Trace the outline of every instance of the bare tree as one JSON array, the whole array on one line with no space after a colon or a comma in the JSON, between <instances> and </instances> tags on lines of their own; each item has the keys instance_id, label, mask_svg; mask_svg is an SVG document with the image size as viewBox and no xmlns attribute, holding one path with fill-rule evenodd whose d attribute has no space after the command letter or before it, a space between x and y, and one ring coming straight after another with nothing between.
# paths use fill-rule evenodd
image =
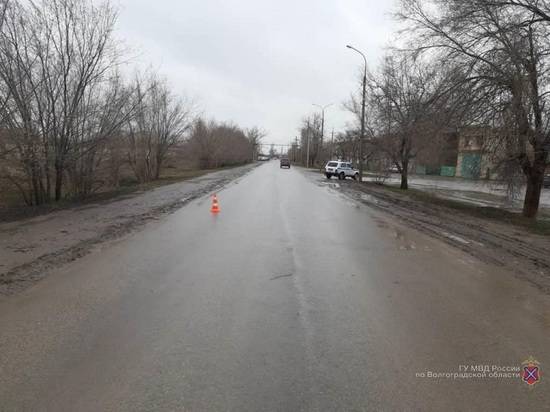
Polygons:
<instances>
[{"instance_id":1,"label":"bare tree","mask_svg":"<svg viewBox=\"0 0 550 412\"><path fill-rule=\"evenodd\" d=\"M200 168L207 169L243 164L250 161L250 154L253 148L248 135L238 127L232 124L222 123L218 123L214 121L206 122L199 118L194 124L187 146L189 154L197 161Z\"/></svg>"},{"instance_id":2,"label":"bare tree","mask_svg":"<svg viewBox=\"0 0 550 412\"><path fill-rule=\"evenodd\" d=\"M545 170L547 165L550 142L550 107L548 103L550 80L548 69L548 57L550 50L547 13L549 2L524 0L510 1L459 0L441 1L402 0L403 7L400 17L411 25L411 30L415 35L415 47L417 51L427 53L447 63L461 67L472 96L480 103L471 114L481 125L491 119L498 130L507 130L501 137L507 158L505 160L520 169L525 176L526 188L523 210L523 215L532 219L537 215ZM513 171L513 166L504 169Z\"/></svg>"},{"instance_id":3,"label":"bare tree","mask_svg":"<svg viewBox=\"0 0 550 412\"><path fill-rule=\"evenodd\" d=\"M108 0L44 0L20 1L0 0L0 179L6 179L19 190L24 201L30 205L38 205L65 197L86 197L108 185L118 186L121 169L125 159L140 182L158 179L163 166L175 147L187 137L195 118L193 103L175 94L167 83L155 74L139 77L128 83L118 73L121 52L113 37L117 13ZM232 124L217 124L207 128L208 168L249 161L254 158L253 151L265 133L256 127L245 132Z\"/></svg>"},{"instance_id":4,"label":"bare tree","mask_svg":"<svg viewBox=\"0 0 550 412\"><path fill-rule=\"evenodd\" d=\"M30 203L37 204L49 201L52 196L57 200L62 198L68 164L74 153L74 145L81 130L80 120L88 114L82 110L88 106L85 101L91 90L104 82L117 60L118 52L112 39L113 26L116 20L116 11L107 3L97 4L90 0L45 0L34 3L7 2L0 38L0 90L2 94L1 119L3 126L11 131L10 136L11 143L15 148L27 181Z\"/></svg>"},{"instance_id":5,"label":"bare tree","mask_svg":"<svg viewBox=\"0 0 550 412\"><path fill-rule=\"evenodd\" d=\"M335 140L336 148L335 153L338 158L345 160L350 160L357 159L359 151L359 142L360 130L356 128L351 128L337 134Z\"/></svg>"},{"instance_id":6,"label":"bare tree","mask_svg":"<svg viewBox=\"0 0 550 412\"><path fill-rule=\"evenodd\" d=\"M119 75L115 75L102 87L90 88L81 103L81 107L78 113L79 122L72 139L71 145L72 149L67 160L67 170L71 185L69 190L73 197L83 198L93 193L106 184L105 178L97 179L97 171L106 156L112 155L108 149L114 140L120 140L124 124L135 115L135 107L131 105L131 87L125 85Z\"/></svg>"},{"instance_id":7,"label":"bare tree","mask_svg":"<svg viewBox=\"0 0 550 412\"><path fill-rule=\"evenodd\" d=\"M42 83L45 87L44 94L45 104L47 108L48 122L43 130L52 146L54 157L55 181L55 201L62 197L64 174L75 137L78 133L80 114L88 91L104 81L106 75L112 68L118 57L116 49L112 41L112 33L117 15L107 2L96 7L91 1L69 0L44 1L37 7L36 38L40 40L37 49Z\"/></svg>"},{"instance_id":8,"label":"bare tree","mask_svg":"<svg viewBox=\"0 0 550 412\"><path fill-rule=\"evenodd\" d=\"M3 22L4 24L5 19L8 9L10 1L11 0L0 0L0 30L3 26Z\"/></svg>"},{"instance_id":9,"label":"bare tree","mask_svg":"<svg viewBox=\"0 0 550 412\"><path fill-rule=\"evenodd\" d=\"M487 0L486 2L488 6L499 7L508 7L510 6L515 8L532 13L534 18L533 22L545 22L550 23L550 1L546 0Z\"/></svg>"},{"instance_id":10,"label":"bare tree","mask_svg":"<svg viewBox=\"0 0 550 412\"><path fill-rule=\"evenodd\" d=\"M36 115L42 106L36 104L41 84L38 65L35 56L32 52L37 42L30 29L33 22L32 14L18 3L10 3L6 2L3 22L0 34L0 89L2 94L1 119L3 129L7 131L6 138L20 161L17 170L7 174L8 178L18 187L28 204L39 204L44 202L49 194L44 186L44 177L48 178L45 167L47 154L40 145L47 139L40 135L40 125L36 120ZM26 176L25 182L19 179L20 173Z\"/></svg>"},{"instance_id":11,"label":"bare tree","mask_svg":"<svg viewBox=\"0 0 550 412\"><path fill-rule=\"evenodd\" d=\"M401 174L401 189L408 189L408 174L411 161L422 151L428 147L440 144L440 139L446 134L451 117L455 114L455 107L451 104L454 91L453 82L454 75L452 71L442 70L434 65L405 53L395 53L387 56L378 74L371 76L369 83L369 109L368 126L369 136L368 145L376 152L383 153Z\"/></svg>"},{"instance_id":12,"label":"bare tree","mask_svg":"<svg viewBox=\"0 0 550 412\"><path fill-rule=\"evenodd\" d=\"M252 156L251 160L254 161L257 159L258 152L260 148L261 141L267 134L266 132L258 127L253 127L246 130L245 133L249 142L252 147Z\"/></svg>"},{"instance_id":13,"label":"bare tree","mask_svg":"<svg viewBox=\"0 0 550 412\"><path fill-rule=\"evenodd\" d=\"M138 76L135 81L134 92L132 101L136 113L128 120L126 133L129 145L128 159L138 181L143 182L159 179L162 166L170 149L183 139L193 123L193 105L172 93L166 81L161 79L155 74L151 74L144 80Z\"/></svg>"},{"instance_id":14,"label":"bare tree","mask_svg":"<svg viewBox=\"0 0 550 412\"><path fill-rule=\"evenodd\" d=\"M309 165L315 165L317 164L323 149L322 142L322 117L318 112L313 114L302 119L302 124L299 130L300 134L300 145L302 149L302 162L305 166L309 158Z\"/></svg>"}]
</instances>

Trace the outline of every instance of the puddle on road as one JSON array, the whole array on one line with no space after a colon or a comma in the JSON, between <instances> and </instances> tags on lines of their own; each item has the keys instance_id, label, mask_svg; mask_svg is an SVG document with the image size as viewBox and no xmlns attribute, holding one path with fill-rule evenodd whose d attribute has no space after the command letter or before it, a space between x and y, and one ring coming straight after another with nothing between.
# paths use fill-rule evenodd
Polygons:
<instances>
[{"instance_id":1,"label":"puddle on road","mask_svg":"<svg viewBox=\"0 0 550 412\"><path fill-rule=\"evenodd\" d=\"M397 228L393 227L393 232L394 238L398 241L400 250L416 250L416 246L414 242L414 241L409 240L405 233L401 230Z\"/></svg>"},{"instance_id":2,"label":"puddle on road","mask_svg":"<svg viewBox=\"0 0 550 412\"><path fill-rule=\"evenodd\" d=\"M365 193L361 193L360 197L363 201L376 204L380 204L380 201L373 196Z\"/></svg>"},{"instance_id":3,"label":"puddle on road","mask_svg":"<svg viewBox=\"0 0 550 412\"><path fill-rule=\"evenodd\" d=\"M372 216L371 216L372 218L375 222L377 226L377 227L382 228L384 229L389 228L390 225L385 221L376 217Z\"/></svg>"},{"instance_id":4,"label":"puddle on road","mask_svg":"<svg viewBox=\"0 0 550 412\"><path fill-rule=\"evenodd\" d=\"M394 239L398 249L404 251L417 250L417 243L411 239L411 236L409 232L396 226L377 216L371 215L371 217L376 224L378 228L382 229L384 233ZM430 252L431 250L428 246L420 250Z\"/></svg>"},{"instance_id":5,"label":"puddle on road","mask_svg":"<svg viewBox=\"0 0 550 412\"><path fill-rule=\"evenodd\" d=\"M341 185L339 183L327 181L318 181L317 184L321 187L327 187L333 189L340 189L341 187Z\"/></svg>"},{"instance_id":6,"label":"puddle on road","mask_svg":"<svg viewBox=\"0 0 550 412\"><path fill-rule=\"evenodd\" d=\"M470 241L462 238L458 236L445 232L441 232L441 234L450 239L465 245L470 245L471 243Z\"/></svg>"}]
</instances>

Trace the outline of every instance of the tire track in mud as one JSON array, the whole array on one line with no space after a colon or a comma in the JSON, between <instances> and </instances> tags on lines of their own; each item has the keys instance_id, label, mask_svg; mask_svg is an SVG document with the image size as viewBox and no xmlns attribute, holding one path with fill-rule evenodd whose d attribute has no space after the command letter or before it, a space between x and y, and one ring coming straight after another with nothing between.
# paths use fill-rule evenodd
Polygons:
<instances>
[{"instance_id":1,"label":"tire track in mud","mask_svg":"<svg viewBox=\"0 0 550 412\"><path fill-rule=\"evenodd\" d=\"M536 235L525 232L520 234L524 239L503 232L522 232L521 228L513 227L504 223L492 222L465 214L443 206L431 204L412 199L404 194L390 194L381 189L345 183L333 188L356 201L395 217L413 228L445 242L483 261L501 267L511 268L516 277L528 281L546 293L550 293L550 248L535 244Z\"/></svg>"},{"instance_id":2,"label":"tire track in mud","mask_svg":"<svg viewBox=\"0 0 550 412\"><path fill-rule=\"evenodd\" d=\"M178 210L193 201L221 189L252 171L256 167L252 167L229 175L218 178L191 192L185 198L155 207L144 213L137 214L128 218L122 222L115 223L109 226L101 233L91 238L79 242L74 245L45 254L30 262L12 268L4 273L0 273L0 296L9 296L21 292L47 276L52 269L57 268L92 253L95 248L106 242L116 240L141 229L148 223Z\"/></svg>"},{"instance_id":3,"label":"tire track in mud","mask_svg":"<svg viewBox=\"0 0 550 412\"><path fill-rule=\"evenodd\" d=\"M475 239L474 242L482 243L484 245L490 244L491 246L498 247L509 246L504 248L511 254L518 257L529 257L535 263L542 268L550 268L550 260L539 259L539 256L543 256L546 250L529 244L521 239L494 232L490 232L482 226L473 224L464 220L458 221L450 214L443 219L439 216L438 222L434 222L429 219L429 214L424 210L421 211L417 209L417 211L427 218L422 219L423 223L429 225L437 223L438 227L445 226L459 235L468 239ZM401 211L409 208L403 208L402 205L408 203L398 199L387 197L384 199L389 202L400 203Z\"/></svg>"}]
</instances>

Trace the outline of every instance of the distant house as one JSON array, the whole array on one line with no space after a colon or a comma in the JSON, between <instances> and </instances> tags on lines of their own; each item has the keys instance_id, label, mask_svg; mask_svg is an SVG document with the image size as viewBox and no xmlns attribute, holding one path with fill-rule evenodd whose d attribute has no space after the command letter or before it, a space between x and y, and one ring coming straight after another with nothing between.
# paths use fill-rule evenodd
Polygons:
<instances>
[{"instance_id":1,"label":"distant house","mask_svg":"<svg viewBox=\"0 0 550 412\"><path fill-rule=\"evenodd\" d=\"M456 176L468 179L491 179L496 177L496 166L492 159L494 156L493 150L489 150L495 141L495 134L494 130L486 127L469 127L461 130L458 139L458 152L456 168Z\"/></svg>"},{"instance_id":2,"label":"distant house","mask_svg":"<svg viewBox=\"0 0 550 412\"><path fill-rule=\"evenodd\" d=\"M452 130L448 130L438 134L427 134L415 138L414 147L414 155L409 162L409 173L425 175L431 175L454 176L457 159L457 154L458 140L456 131ZM375 145L370 145L366 162L370 171L396 171L395 163L391 158L388 152L379 148ZM382 137L388 139L388 137Z\"/></svg>"},{"instance_id":3,"label":"distant house","mask_svg":"<svg viewBox=\"0 0 550 412\"><path fill-rule=\"evenodd\" d=\"M455 167L457 162L458 146L458 139L456 131L450 130L437 136L432 136L426 140L422 148L414 160L414 169L417 174L438 175L451 177L455 176Z\"/></svg>"}]
</instances>

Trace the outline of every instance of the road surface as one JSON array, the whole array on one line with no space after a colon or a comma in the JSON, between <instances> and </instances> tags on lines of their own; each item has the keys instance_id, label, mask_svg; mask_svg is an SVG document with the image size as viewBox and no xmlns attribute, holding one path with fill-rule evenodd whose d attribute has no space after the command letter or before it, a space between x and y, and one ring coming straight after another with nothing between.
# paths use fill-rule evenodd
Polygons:
<instances>
[{"instance_id":1,"label":"road surface","mask_svg":"<svg viewBox=\"0 0 550 412\"><path fill-rule=\"evenodd\" d=\"M203 197L128 237L106 245L94 252L61 268L28 290L0 302L0 410L5 411L428 411L548 410L550 402L549 378L543 372L550 369L550 299L529 284L417 232L344 197L319 175L295 169L282 170L273 162L255 169L218 193L222 213L216 216L209 214L210 198ZM518 378L429 378L430 373L457 374L465 366L485 365L506 368L517 368L531 355L541 363L542 380L531 389Z\"/></svg>"}]
</instances>

